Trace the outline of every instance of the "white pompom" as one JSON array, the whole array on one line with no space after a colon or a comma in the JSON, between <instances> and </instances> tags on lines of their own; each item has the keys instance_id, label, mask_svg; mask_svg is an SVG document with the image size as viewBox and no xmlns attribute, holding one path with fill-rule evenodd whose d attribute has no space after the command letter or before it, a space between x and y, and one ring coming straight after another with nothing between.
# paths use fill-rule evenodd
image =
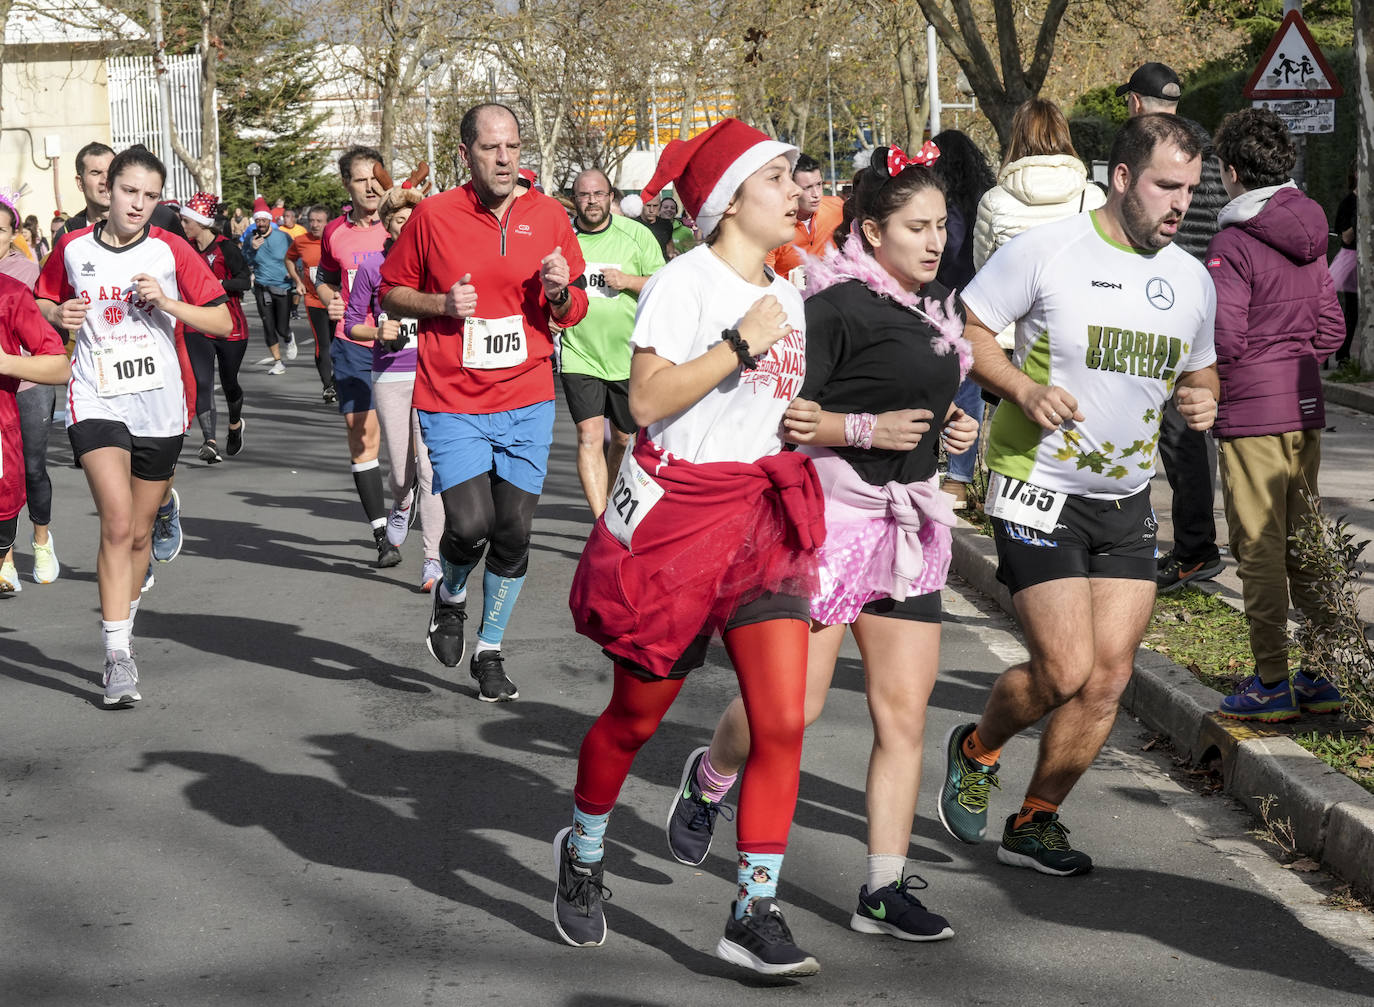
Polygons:
<instances>
[{"instance_id":1,"label":"white pompom","mask_svg":"<svg viewBox=\"0 0 1374 1007\"><path fill-rule=\"evenodd\" d=\"M630 194L623 197L620 202L621 210L623 214L627 217L635 218L641 215L643 208L643 202L640 196L636 194Z\"/></svg>"}]
</instances>

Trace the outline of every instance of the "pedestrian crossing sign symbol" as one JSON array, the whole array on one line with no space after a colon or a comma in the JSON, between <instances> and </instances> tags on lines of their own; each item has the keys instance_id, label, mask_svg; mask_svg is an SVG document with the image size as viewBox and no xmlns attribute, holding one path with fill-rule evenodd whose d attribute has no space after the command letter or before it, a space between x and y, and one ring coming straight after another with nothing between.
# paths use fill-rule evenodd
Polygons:
<instances>
[{"instance_id":1,"label":"pedestrian crossing sign symbol","mask_svg":"<svg viewBox=\"0 0 1374 1007\"><path fill-rule=\"evenodd\" d=\"M1343 89L1298 12L1294 9L1287 14L1243 90L1243 95L1249 99L1314 98L1334 98L1343 96Z\"/></svg>"}]
</instances>

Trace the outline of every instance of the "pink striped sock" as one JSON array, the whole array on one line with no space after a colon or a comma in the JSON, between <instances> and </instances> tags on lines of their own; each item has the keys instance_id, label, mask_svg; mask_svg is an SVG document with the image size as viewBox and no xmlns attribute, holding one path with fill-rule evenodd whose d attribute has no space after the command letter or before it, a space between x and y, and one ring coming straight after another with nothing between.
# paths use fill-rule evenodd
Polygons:
<instances>
[{"instance_id":1,"label":"pink striped sock","mask_svg":"<svg viewBox=\"0 0 1374 1007\"><path fill-rule=\"evenodd\" d=\"M736 780L738 774L724 775L719 773L710 763L709 750L702 755L696 774L696 781L703 797L714 803L718 803L723 800Z\"/></svg>"}]
</instances>

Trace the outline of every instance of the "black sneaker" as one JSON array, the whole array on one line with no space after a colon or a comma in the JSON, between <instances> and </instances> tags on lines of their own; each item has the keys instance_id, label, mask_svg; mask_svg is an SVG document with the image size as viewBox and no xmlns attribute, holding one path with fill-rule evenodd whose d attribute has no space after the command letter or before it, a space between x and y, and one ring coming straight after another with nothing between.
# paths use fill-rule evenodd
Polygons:
<instances>
[{"instance_id":1,"label":"black sneaker","mask_svg":"<svg viewBox=\"0 0 1374 1007\"><path fill-rule=\"evenodd\" d=\"M869 934L886 934L902 940L922 942L943 940L953 937L954 933L945 918L928 911L912 893L913 889L924 889L928 884L917 875L913 874L870 893L866 885L861 888L857 909L851 918L850 928L857 932Z\"/></svg>"},{"instance_id":2,"label":"black sneaker","mask_svg":"<svg viewBox=\"0 0 1374 1007\"><path fill-rule=\"evenodd\" d=\"M217 464L222 462L223 458L220 453L215 442L207 439L202 444L197 455L200 459L208 464Z\"/></svg>"},{"instance_id":3,"label":"black sneaker","mask_svg":"<svg viewBox=\"0 0 1374 1007\"><path fill-rule=\"evenodd\" d=\"M464 626L467 616L464 601L445 603L440 598L442 579L435 581L432 591L432 611L426 637L426 646L433 657L442 664L451 668L459 666L465 652Z\"/></svg>"},{"instance_id":4,"label":"black sneaker","mask_svg":"<svg viewBox=\"0 0 1374 1007\"><path fill-rule=\"evenodd\" d=\"M690 753L686 760L679 785L671 803L666 824L666 832L670 853L680 863L696 867L705 861L711 845L716 817L724 811L727 820L734 818L730 808L704 798L696 782L697 767L709 747L701 747Z\"/></svg>"},{"instance_id":5,"label":"black sneaker","mask_svg":"<svg viewBox=\"0 0 1374 1007\"><path fill-rule=\"evenodd\" d=\"M603 884L604 871L602 862L584 865L574 860L566 844L572 827L567 827L560 831L554 839L554 866L557 877L554 904L554 922L559 935L569 944L576 947L595 947L603 944L607 933L602 902L611 898L611 892Z\"/></svg>"},{"instance_id":6,"label":"black sneaker","mask_svg":"<svg viewBox=\"0 0 1374 1007\"><path fill-rule=\"evenodd\" d=\"M483 650L474 654L470 664L470 676L477 682L479 689L479 699L484 702L495 703L517 699L519 695L518 688L504 673L503 658L499 650Z\"/></svg>"},{"instance_id":7,"label":"black sneaker","mask_svg":"<svg viewBox=\"0 0 1374 1007\"><path fill-rule=\"evenodd\" d=\"M241 419L238 428L229 427L226 449L227 456L234 457L242 452L244 445L244 430L246 423Z\"/></svg>"},{"instance_id":8,"label":"black sneaker","mask_svg":"<svg viewBox=\"0 0 1374 1007\"><path fill-rule=\"evenodd\" d=\"M1069 830L1061 824L1057 813L1036 811L1030 820L1018 828L1013 827L1017 814L1008 817L997 856L999 861L1012 866L1027 867L1042 873L1058 876L1074 876L1088 873L1092 868L1092 860L1088 855L1072 849L1066 838Z\"/></svg>"},{"instance_id":9,"label":"black sneaker","mask_svg":"<svg viewBox=\"0 0 1374 1007\"><path fill-rule=\"evenodd\" d=\"M399 565L402 561L400 550L387 539L385 528L374 530L374 540L376 545L378 556L376 568L390 568Z\"/></svg>"},{"instance_id":10,"label":"black sneaker","mask_svg":"<svg viewBox=\"0 0 1374 1007\"><path fill-rule=\"evenodd\" d=\"M717 946L717 957L770 976L809 976L820 972L820 966L815 957L797 947L781 912L772 898L760 898L754 904L752 911L737 921L732 903L723 936Z\"/></svg>"},{"instance_id":11,"label":"black sneaker","mask_svg":"<svg viewBox=\"0 0 1374 1007\"><path fill-rule=\"evenodd\" d=\"M1171 551L1160 558L1157 571L1157 593L1169 593L1191 582L1214 579L1223 570L1224 565L1219 555L1203 560L1181 560Z\"/></svg>"}]
</instances>

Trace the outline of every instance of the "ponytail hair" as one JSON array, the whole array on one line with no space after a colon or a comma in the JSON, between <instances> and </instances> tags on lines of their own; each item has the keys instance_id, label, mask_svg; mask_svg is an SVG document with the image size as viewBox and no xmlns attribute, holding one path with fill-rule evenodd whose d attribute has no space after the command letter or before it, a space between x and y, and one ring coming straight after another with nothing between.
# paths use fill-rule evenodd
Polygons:
<instances>
[{"instance_id":1,"label":"ponytail hair","mask_svg":"<svg viewBox=\"0 0 1374 1007\"><path fill-rule=\"evenodd\" d=\"M862 230L864 221L873 220L881 230L891 216L903 208L916 193L932 188L946 195L946 185L927 163L908 163L892 176L887 169L891 148L881 147L874 150L869 164L854 176L851 195L845 200L842 222L835 232L833 240L842 251L847 241L857 235L866 253L872 254L873 250Z\"/></svg>"}]
</instances>

